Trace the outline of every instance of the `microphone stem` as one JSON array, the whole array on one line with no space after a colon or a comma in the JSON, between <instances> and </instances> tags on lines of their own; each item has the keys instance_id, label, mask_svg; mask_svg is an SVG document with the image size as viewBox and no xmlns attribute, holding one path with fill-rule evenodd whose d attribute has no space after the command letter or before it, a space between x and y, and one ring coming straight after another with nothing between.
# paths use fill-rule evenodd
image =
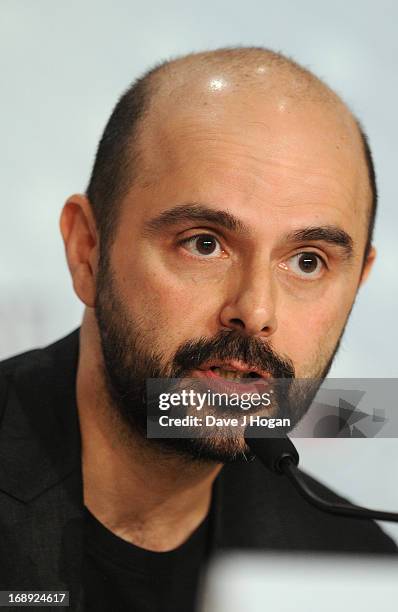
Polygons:
<instances>
[{"instance_id":1,"label":"microphone stem","mask_svg":"<svg viewBox=\"0 0 398 612\"><path fill-rule=\"evenodd\" d=\"M342 503L331 503L321 498L309 488L300 472L290 457L284 457L279 464L280 469L290 480L302 497L322 511L343 516L359 518L394 522L398 522L398 514L394 513L368 509L357 505L349 505Z\"/></svg>"}]
</instances>

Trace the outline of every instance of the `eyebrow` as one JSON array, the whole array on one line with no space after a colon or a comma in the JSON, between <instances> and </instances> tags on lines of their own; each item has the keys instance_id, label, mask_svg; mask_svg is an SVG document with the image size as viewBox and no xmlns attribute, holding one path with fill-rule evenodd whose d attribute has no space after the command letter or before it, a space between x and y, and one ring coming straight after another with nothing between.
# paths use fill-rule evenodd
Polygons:
<instances>
[{"instance_id":1,"label":"eyebrow","mask_svg":"<svg viewBox=\"0 0 398 612\"><path fill-rule=\"evenodd\" d=\"M165 228L187 221L202 221L216 224L232 232L239 234L250 234L251 230L245 224L232 214L224 210L214 209L202 204L196 203L189 203L180 205L164 211L157 216L147 221L144 225L144 233L149 234L157 233Z\"/></svg>"},{"instance_id":2,"label":"eyebrow","mask_svg":"<svg viewBox=\"0 0 398 612\"><path fill-rule=\"evenodd\" d=\"M284 238L288 241L298 242L317 241L325 242L342 248L347 259L352 257L353 253L353 241L351 237L347 232L336 226L330 225L320 226L308 227L296 230L287 234Z\"/></svg>"},{"instance_id":3,"label":"eyebrow","mask_svg":"<svg viewBox=\"0 0 398 612\"><path fill-rule=\"evenodd\" d=\"M160 232L167 228L183 222L202 221L218 225L231 232L242 235L248 236L253 233L250 228L234 215L224 210L212 208L203 204L193 202L179 205L164 211L157 216L145 222L143 229L144 234L149 235ZM285 242L296 242L321 241L342 248L347 259L353 256L353 241L350 235L345 231L337 226L331 225L323 226L311 226L295 230L286 234L283 238Z\"/></svg>"}]
</instances>

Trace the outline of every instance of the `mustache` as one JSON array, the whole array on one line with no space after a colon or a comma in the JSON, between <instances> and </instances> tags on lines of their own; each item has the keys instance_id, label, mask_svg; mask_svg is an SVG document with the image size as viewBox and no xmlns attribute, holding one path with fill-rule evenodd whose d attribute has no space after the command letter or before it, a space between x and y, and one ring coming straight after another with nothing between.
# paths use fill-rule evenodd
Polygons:
<instances>
[{"instance_id":1,"label":"mustache","mask_svg":"<svg viewBox=\"0 0 398 612\"><path fill-rule=\"evenodd\" d=\"M238 331L221 330L218 334L211 339L203 337L185 342L177 351L173 360L171 377L177 378L186 375L190 370L197 369L211 359L228 360L235 359L269 372L273 378L295 378L295 371L293 363L289 358L280 356L272 349L270 345L259 339L243 335Z\"/></svg>"}]
</instances>

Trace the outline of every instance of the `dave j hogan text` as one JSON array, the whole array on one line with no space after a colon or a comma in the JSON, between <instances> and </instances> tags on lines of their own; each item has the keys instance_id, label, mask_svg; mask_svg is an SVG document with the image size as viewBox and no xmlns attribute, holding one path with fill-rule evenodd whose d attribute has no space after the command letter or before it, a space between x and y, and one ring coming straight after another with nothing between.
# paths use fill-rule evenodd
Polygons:
<instances>
[{"instance_id":1,"label":"dave j hogan text","mask_svg":"<svg viewBox=\"0 0 398 612\"><path fill-rule=\"evenodd\" d=\"M207 415L204 417L193 416L189 415L181 418L171 417L167 415L163 415L159 417L159 426L164 427L235 427L256 426L267 427L271 429L278 427L286 428L290 427L290 418L272 418L262 417L258 415L249 415L245 414L238 418L234 417L218 417L211 415Z\"/></svg>"}]
</instances>

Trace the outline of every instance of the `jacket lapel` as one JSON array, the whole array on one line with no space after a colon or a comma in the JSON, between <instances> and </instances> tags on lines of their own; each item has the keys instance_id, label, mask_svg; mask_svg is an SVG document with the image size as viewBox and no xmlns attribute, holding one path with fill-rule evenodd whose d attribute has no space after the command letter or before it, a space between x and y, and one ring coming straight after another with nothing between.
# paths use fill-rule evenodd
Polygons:
<instances>
[{"instance_id":1,"label":"jacket lapel","mask_svg":"<svg viewBox=\"0 0 398 612\"><path fill-rule=\"evenodd\" d=\"M72 610L83 611L80 580L81 575L83 527L83 493L81 469L81 443L75 393L75 383L79 344L79 329L45 349L33 351L17 357L17 366L8 373L10 381L0 429L0 491L8 495L2 496L1 529L16 546L15 557L2 559L2 567L9 567L13 588L70 590ZM17 567L12 568L13 560Z\"/></svg>"}]
</instances>

